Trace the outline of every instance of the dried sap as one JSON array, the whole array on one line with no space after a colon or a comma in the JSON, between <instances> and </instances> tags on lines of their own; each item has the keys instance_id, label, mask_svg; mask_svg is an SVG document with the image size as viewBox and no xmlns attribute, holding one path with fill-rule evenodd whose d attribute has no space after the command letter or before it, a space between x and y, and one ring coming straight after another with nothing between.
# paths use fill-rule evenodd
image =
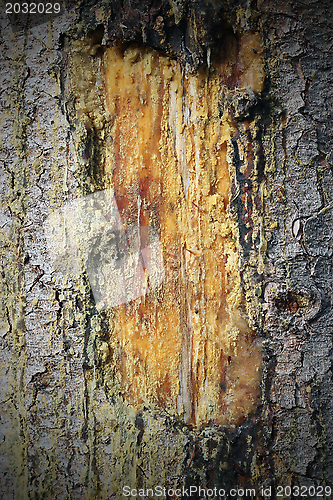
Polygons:
<instances>
[{"instance_id":1,"label":"dried sap","mask_svg":"<svg viewBox=\"0 0 333 500\"><path fill-rule=\"evenodd\" d=\"M124 228L135 225L150 228L158 233L163 256L165 278L159 287L149 289L144 296L115 308L115 334L121 354L120 371L122 397L138 410L146 405L156 405L174 413L183 411L185 422L196 425L211 423L230 425L239 423L257 407L260 387L261 347L243 316L236 221L229 211L230 181L227 153L228 144L236 128L227 111L221 115L219 100L226 86L246 88L258 93L262 88L264 77L260 40L257 34L248 34L238 41L237 48L232 40L229 51L213 63L214 70L203 70L193 76L183 72L178 63L150 49L136 46L115 46L107 51L104 58L106 103L112 125L111 134L106 147L106 170L109 175Z\"/></svg>"}]
</instances>

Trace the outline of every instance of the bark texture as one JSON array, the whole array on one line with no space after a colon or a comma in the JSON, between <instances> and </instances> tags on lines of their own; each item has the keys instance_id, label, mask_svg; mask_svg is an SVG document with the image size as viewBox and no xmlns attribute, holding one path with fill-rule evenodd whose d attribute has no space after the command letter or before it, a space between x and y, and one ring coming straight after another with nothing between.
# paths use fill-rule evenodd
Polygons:
<instances>
[{"instance_id":1,"label":"bark texture","mask_svg":"<svg viewBox=\"0 0 333 500\"><path fill-rule=\"evenodd\" d=\"M72 9L67 16L15 33L4 14L1 20L1 291L1 407L0 497L4 499L62 499L123 498L122 487L180 487L224 488L227 497L231 488L255 488L255 498L264 498L260 489L272 487L271 498L276 496L278 486L333 486L332 357L332 300L333 158L332 107L333 103L332 32L333 5L330 0L273 2L272 0L252 2L89 2ZM105 347L114 323L112 314L97 311L85 273L74 279L52 267L42 226L48 214L71 200L106 186L102 147L108 132L108 121L94 112L102 106L100 91L93 92L87 109L78 115L79 96L73 88L73 59L81 56L90 75L83 93L100 88L100 54L115 41L145 43L179 62L184 71L197 72L222 45L227 34L238 36L251 31L259 32L264 43L266 81L262 93L231 91L229 105L237 130L228 143L229 165L234 174L231 209L238 220L242 281L250 324L263 341L262 396L257 411L239 426L208 426L197 429L186 426L181 418L147 408L135 415L124 402L122 409L105 393ZM92 118L88 127L82 116Z\"/></svg>"}]
</instances>

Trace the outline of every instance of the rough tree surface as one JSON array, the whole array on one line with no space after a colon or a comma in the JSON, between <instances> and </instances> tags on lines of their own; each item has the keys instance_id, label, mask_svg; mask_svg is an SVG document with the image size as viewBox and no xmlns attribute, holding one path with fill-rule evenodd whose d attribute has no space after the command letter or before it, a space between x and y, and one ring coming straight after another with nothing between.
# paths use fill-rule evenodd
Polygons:
<instances>
[{"instance_id":1,"label":"rough tree surface","mask_svg":"<svg viewBox=\"0 0 333 500\"><path fill-rule=\"evenodd\" d=\"M333 284L333 135L332 128L333 102L333 3L329 0L187 1L183 0L132 2L94 0L71 6L67 13L44 23L14 30L2 7L0 39L1 69L1 224L1 312L0 499L123 499L123 485L135 488L187 488L191 486L224 490L254 488L256 498L263 498L262 488L271 488L271 499L276 497L279 486L314 487L318 499L333 486L332 316ZM228 207L239 265L240 308L246 311L247 327L261 344L260 399L243 413L243 419L195 424L190 418L151 404L136 411L122 396L122 367L115 342L119 315L111 309L97 310L86 272L67 273L55 268L47 247L43 225L49 214L76 198L112 186L112 170L107 166L107 142L115 130L103 100L101 60L118 48L154 53L190 81L205 81L215 55L226 50L227 40L236 40L235 58L242 50L242 42L255 33L254 54L263 59L264 85L239 91L238 84L249 67L236 62L231 79L221 82L222 95L206 92L223 123L229 123L224 155L229 169L231 201ZM168 152L161 156L177 163L177 157ZM214 192L210 191L212 208L215 204ZM186 107L186 84L182 106Z\"/></svg>"}]
</instances>

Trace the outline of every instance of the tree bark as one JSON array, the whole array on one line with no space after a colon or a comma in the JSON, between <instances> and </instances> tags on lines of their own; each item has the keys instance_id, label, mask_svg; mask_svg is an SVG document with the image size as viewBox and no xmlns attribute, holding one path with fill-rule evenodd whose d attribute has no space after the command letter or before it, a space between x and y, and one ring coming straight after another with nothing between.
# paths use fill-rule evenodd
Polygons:
<instances>
[{"instance_id":1,"label":"tree bark","mask_svg":"<svg viewBox=\"0 0 333 500\"><path fill-rule=\"evenodd\" d=\"M285 0L278 5L272 0L212 2L173 1L167 2L92 2L69 6L67 13L45 22L32 17L19 28L2 11L1 26L1 297L1 465L0 490L2 499L50 498L55 499L124 498L127 486L148 497L147 488L166 487L165 498L180 498L191 490L191 497L200 499L199 486L214 498L242 497L261 498L289 497L289 485L294 496L330 496L333 487L332 358L332 185L332 32L333 4L328 0ZM141 391L126 392L122 355L134 365L138 360L127 338L118 336L125 318L114 307L98 308L87 272L72 273L71 262L64 259L60 268L53 265L43 226L48 216L73 200L112 187L127 189L126 182L108 161L111 139L117 137L117 120L127 119L105 105L105 75L101 69L106 54L120 46L123 55L134 47L138 54L148 53L156 65L173 68L183 83L180 108L184 121L191 88L199 81L207 89L216 74L215 54L223 53L221 67L228 62L230 39L236 48L230 76L216 84L219 92L216 102L208 91L205 95L213 109L203 116L206 121L200 133L206 135L217 115L222 127L227 115L230 124L224 157L230 173L229 200L214 213L218 222L227 217L236 224L232 238L238 265L234 275L243 297L234 308L247 320L230 352L236 360L244 342L240 334L244 328L244 341L260 344L260 400L252 395L254 403L236 419L234 410L213 413L210 420L200 409L164 405L162 389L157 404L152 392L144 405ZM169 161L165 174L176 191L177 176L172 177L171 165L182 165L175 151L161 152L163 137L152 143L146 148ZM245 52L250 45L259 75L262 56L265 80L262 87L244 84L254 62L247 63ZM202 382L192 374L189 382L179 376L184 388L188 382L191 406ZM212 381L225 360L207 356ZM198 195L215 203L212 180L206 197L202 183L193 184ZM179 205L185 206L185 189L181 174L177 191ZM178 355L191 348L180 321L180 335L184 335ZM200 216L208 234L208 210L205 205ZM205 135L201 151L208 155L208 143L218 145ZM180 303L188 293L183 281L179 310L190 306ZM161 204L171 200L172 189L159 197ZM243 366L254 365L244 347ZM121 92L112 79L114 95L121 102ZM257 48L245 37L254 36L261 40ZM154 181L154 155L147 160ZM201 249L189 248L193 262ZM222 402L225 389L223 380L218 390ZM167 90L176 77L171 75L164 85ZM204 328L208 316L201 315L200 327ZM172 356L166 359L172 375ZM183 358L181 368L190 371ZM203 170L212 162L205 158ZM178 241L187 242L185 234Z\"/></svg>"}]
</instances>

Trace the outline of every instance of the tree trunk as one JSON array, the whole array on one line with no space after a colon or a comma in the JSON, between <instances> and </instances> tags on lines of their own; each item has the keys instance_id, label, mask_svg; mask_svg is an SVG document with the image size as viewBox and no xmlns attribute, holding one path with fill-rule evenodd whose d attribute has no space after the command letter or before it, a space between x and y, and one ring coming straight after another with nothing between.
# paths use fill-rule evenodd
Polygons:
<instances>
[{"instance_id":1,"label":"tree trunk","mask_svg":"<svg viewBox=\"0 0 333 500\"><path fill-rule=\"evenodd\" d=\"M333 4L329 1L285 0L278 5L271 0L128 2L94 0L78 5L61 5L61 15L7 17L2 8L1 29L1 358L1 499L104 499L137 496L239 498L330 497L333 481L332 368L332 173L332 32Z\"/></svg>"}]
</instances>

